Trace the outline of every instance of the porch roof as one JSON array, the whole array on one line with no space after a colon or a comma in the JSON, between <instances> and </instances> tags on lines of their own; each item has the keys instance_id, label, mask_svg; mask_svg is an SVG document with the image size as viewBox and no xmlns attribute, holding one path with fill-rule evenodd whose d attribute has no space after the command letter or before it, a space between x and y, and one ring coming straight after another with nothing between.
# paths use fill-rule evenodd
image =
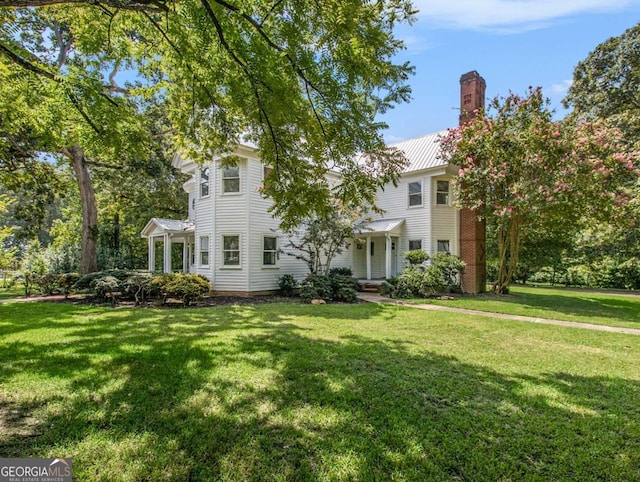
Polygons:
<instances>
[{"instance_id":1,"label":"porch roof","mask_svg":"<svg viewBox=\"0 0 640 482\"><path fill-rule=\"evenodd\" d=\"M183 221L179 220L164 219L158 218L152 218L141 232L142 237L158 236L166 234L184 234L194 232L195 228L195 222L187 220Z\"/></svg>"},{"instance_id":2,"label":"porch roof","mask_svg":"<svg viewBox=\"0 0 640 482\"><path fill-rule=\"evenodd\" d=\"M405 222L405 218L395 218L393 219L378 219L365 224L361 227L356 229L354 232L355 235L365 236L375 234L397 233L401 225Z\"/></svg>"}]
</instances>

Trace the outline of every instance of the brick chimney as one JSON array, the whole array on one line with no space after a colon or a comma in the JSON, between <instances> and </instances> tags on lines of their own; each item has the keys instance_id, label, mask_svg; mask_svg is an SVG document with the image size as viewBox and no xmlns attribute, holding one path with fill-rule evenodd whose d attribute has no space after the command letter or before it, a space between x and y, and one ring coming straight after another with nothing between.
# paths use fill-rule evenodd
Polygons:
<instances>
[{"instance_id":1,"label":"brick chimney","mask_svg":"<svg viewBox=\"0 0 640 482\"><path fill-rule=\"evenodd\" d=\"M480 219L477 211L464 208L459 212L460 256L466 264L466 268L462 278L462 288L464 293L470 293L474 294L486 292L486 224L484 218ZM461 125L472 120L485 105L485 98L486 82L475 70L460 76L460 114L459 121Z\"/></svg>"}]
</instances>

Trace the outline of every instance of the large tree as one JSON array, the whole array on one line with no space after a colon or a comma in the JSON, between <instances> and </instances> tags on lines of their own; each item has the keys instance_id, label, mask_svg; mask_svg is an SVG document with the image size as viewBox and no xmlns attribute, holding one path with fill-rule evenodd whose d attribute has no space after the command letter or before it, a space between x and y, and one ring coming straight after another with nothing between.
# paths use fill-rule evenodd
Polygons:
<instances>
[{"instance_id":1,"label":"large tree","mask_svg":"<svg viewBox=\"0 0 640 482\"><path fill-rule=\"evenodd\" d=\"M0 83L2 87L0 121L8 136L26 128L36 151L59 153L68 159L75 172L83 201L83 271L95 269L95 201L91 181L92 166L144 155L148 141L144 124L136 117L141 101L159 97L169 105L172 145L199 163L243 140L257 143L264 161L272 165L274 174L264 192L274 200L273 209L289 227L337 197L349 203L374 203L376 188L397 179L404 162L402 155L385 147L382 135L383 125L375 122L375 115L410 97L406 82L413 68L406 64L396 65L392 58L404 46L392 33L397 22L412 21L413 10L409 0L303 0L236 2L217 0L76 2L72 1L21 0L0 2ZM328 185L325 174L329 168L341 170L343 177L338 185ZM117 83L123 71L132 77L127 85ZM368 152L365 158L354 156L358 152Z\"/></svg>"},{"instance_id":2,"label":"large tree","mask_svg":"<svg viewBox=\"0 0 640 482\"><path fill-rule=\"evenodd\" d=\"M573 108L571 116L576 119L585 118L606 118L608 122L621 130L624 135L624 141L630 150L640 149L640 22L620 35L609 39L599 45L582 61L575 67L572 85L564 102L566 107ZM620 207L620 214L631 222L622 227L602 219L596 233L607 233L606 237L586 233L580 237L579 250L589 252L591 257L614 256L621 265L632 259L637 260L640 235L640 179L629 179L630 202Z\"/></svg>"},{"instance_id":3,"label":"large tree","mask_svg":"<svg viewBox=\"0 0 640 482\"><path fill-rule=\"evenodd\" d=\"M564 101L566 107L572 107L576 116L583 117L604 118L621 129L630 143L637 143L640 138L640 23L618 36L610 38L596 47L583 61L579 62L574 71L572 84Z\"/></svg>"},{"instance_id":4,"label":"large tree","mask_svg":"<svg viewBox=\"0 0 640 482\"><path fill-rule=\"evenodd\" d=\"M628 183L639 175L638 152L628 151L622 134L619 129L608 127L604 121L555 122L540 88L529 90L527 97L511 93L505 98L496 98L490 104L487 116L479 116L468 124L452 130L443 141L443 152L448 160L459 168L456 184L456 196L461 206L476 209L496 227L498 250L499 268L494 290L499 293L506 292L517 267L522 241L533 231L549 226L551 231L556 230L558 225L577 228L583 222L595 219L611 219L619 215L618 207L629 203L632 193Z\"/></svg>"}]
</instances>

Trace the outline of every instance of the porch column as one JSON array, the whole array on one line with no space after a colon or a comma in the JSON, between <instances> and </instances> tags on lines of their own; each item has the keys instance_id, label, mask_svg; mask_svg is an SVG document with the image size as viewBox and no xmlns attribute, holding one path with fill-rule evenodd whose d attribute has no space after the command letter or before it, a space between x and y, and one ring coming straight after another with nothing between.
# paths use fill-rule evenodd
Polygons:
<instances>
[{"instance_id":1,"label":"porch column","mask_svg":"<svg viewBox=\"0 0 640 482\"><path fill-rule=\"evenodd\" d=\"M151 273L155 271L155 239L153 236L149 236L148 239L148 269Z\"/></svg>"},{"instance_id":2,"label":"porch column","mask_svg":"<svg viewBox=\"0 0 640 482\"><path fill-rule=\"evenodd\" d=\"M371 236L367 236L366 239L366 279L371 281Z\"/></svg>"},{"instance_id":3,"label":"porch column","mask_svg":"<svg viewBox=\"0 0 640 482\"><path fill-rule=\"evenodd\" d=\"M164 234L164 273L172 273L171 258L171 245L172 247L171 239L168 234Z\"/></svg>"},{"instance_id":4,"label":"porch column","mask_svg":"<svg viewBox=\"0 0 640 482\"><path fill-rule=\"evenodd\" d=\"M385 278L389 279L391 272L392 250L392 246L391 237L389 233L385 233Z\"/></svg>"},{"instance_id":5,"label":"porch column","mask_svg":"<svg viewBox=\"0 0 640 482\"><path fill-rule=\"evenodd\" d=\"M188 273L189 271L189 264L188 245L187 240L185 237L183 244L183 273Z\"/></svg>"}]
</instances>

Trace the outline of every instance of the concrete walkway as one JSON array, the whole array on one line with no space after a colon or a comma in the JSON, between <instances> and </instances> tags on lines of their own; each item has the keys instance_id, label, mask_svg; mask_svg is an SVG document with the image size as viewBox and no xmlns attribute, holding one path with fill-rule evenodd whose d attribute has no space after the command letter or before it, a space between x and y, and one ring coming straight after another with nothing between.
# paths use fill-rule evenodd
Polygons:
<instances>
[{"instance_id":1,"label":"concrete walkway","mask_svg":"<svg viewBox=\"0 0 640 482\"><path fill-rule=\"evenodd\" d=\"M451 312L479 316L484 316L494 318L520 321L592 330L636 335L640 335L640 329L617 327L559 320L507 314L482 311L444 306L429 304L418 304L408 303L383 296L378 293L361 292L357 295L359 299L366 302L391 304L426 310Z\"/></svg>"}]
</instances>

